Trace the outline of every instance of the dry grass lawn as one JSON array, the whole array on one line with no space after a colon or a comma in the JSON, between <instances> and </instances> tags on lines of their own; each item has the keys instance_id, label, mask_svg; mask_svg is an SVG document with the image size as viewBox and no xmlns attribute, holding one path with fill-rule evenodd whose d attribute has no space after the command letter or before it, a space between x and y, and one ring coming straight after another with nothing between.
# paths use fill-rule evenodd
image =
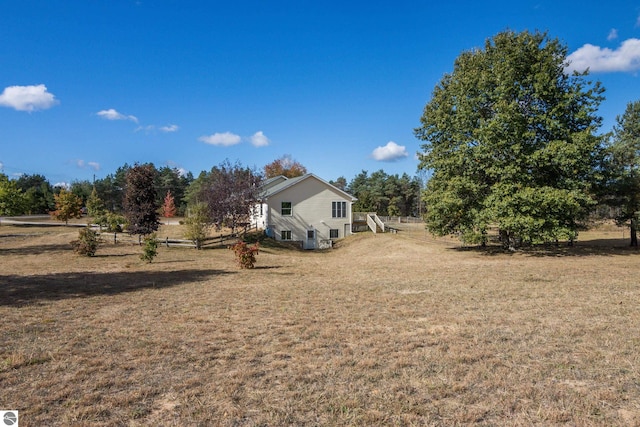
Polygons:
<instances>
[{"instance_id":1,"label":"dry grass lawn","mask_svg":"<svg viewBox=\"0 0 640 427\"><path fill-rule=\"evenodd\" d=\"M511 425L640 426L640 259L617 230L583 233L576 247L552 247L514 253L462 248L453 241L432 239L421 229L377 236L367 233L349 237L332 251L310 253L274 247L263 248L255 270L237 270L231 250L162 248L152 265L141 262L139 246L105 244L94 258L78 258L67 243L78 236L75 228L23 228L0 226L0 409L19 409L21 426L123 425L128 426L161 425L281 426L286 425Z\"/></svg>"}]
</instances>

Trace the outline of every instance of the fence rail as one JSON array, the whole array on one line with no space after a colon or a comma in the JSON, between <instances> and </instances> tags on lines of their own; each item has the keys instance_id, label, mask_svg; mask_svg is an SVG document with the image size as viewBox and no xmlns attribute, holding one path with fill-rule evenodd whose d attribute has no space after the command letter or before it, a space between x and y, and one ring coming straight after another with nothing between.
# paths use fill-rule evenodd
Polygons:
<instances>
[{"instance_id":1,"label":"fence rail","mask_svg":"<svg viewBox=\"0 0 640 427\"><path fill-rule=\"evenodd\" d=\"M156 242L167 247L180 247L201 248L218 246L222 246L227 242L229 243L237 241L240 237L240 233L221 234L217 236L208 237L199 241L196 241L188 239L181 239L165 237L166 238L156 238ZM113 242L113 244L126 243L140 245L142 244L142 236L132 236L126 233L107 233L103 232L98 234L104 238L109 235L109 240Z\"/></svg>"}]
</instances>

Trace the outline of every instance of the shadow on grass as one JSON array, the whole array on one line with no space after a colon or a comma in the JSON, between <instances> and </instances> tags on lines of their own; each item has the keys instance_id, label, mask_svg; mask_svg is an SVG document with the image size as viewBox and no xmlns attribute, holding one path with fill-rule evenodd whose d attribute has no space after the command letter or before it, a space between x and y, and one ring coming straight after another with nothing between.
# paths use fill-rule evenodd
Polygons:
<instances>
[{"instance_id":1,"label":"shadow on grass","mask_svg":"<svg viewBox=\"0 0 640 427\"><path fill-rule=\"evenodd\" d=\"M465 252L473 252L490 256L497 255L511 255L520 254L537 257L572 257L595 256L630 256L640 254L640 249L629 246L628 239L591 239L593 240L578 241L573 246L569 246L566 242L555 245L554 244L525 246L513 251L506 249L498 245L457 247L450 250Z\"/></svg>"},{"instance_id":2,"label":"shadow on grass","mask_svg":"<svg viewBox=\"0 0 640 427\"><path fill-rule=\"evenodd\" d=\"M72 246L68 243L62 244L31 245L29 246L6 248L0 248L0 255L36 255L58 251L71 251L73 250Z\"/></svg>"},{"instance_id":3,"label":"shadow on grass","mask_svg":"<svg viewBox=\"0 0 640 427\"><path fill-rule=\"evenodd\" d=\"M87 272L24 276L14 275L0 275L0 305L21 305L38 301L46 301L88 297L104 295L114 295L126 292L132 292L147 289L159 289L176 286L187 283L202 281L218 276L229 274L236 274L220 270L178 270L176 271L151 271L104 273Z\"/></svg>"}]
</instances>

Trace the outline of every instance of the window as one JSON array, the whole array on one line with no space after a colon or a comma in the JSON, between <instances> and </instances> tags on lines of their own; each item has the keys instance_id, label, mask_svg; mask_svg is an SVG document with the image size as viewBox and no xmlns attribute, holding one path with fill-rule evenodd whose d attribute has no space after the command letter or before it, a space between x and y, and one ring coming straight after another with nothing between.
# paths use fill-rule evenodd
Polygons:
<instances>
[{"instance_id":1,"label":"window","mask_svg":"<svg viewBox=\"0 0 640 427\"><path fill-rule=\"evenodd\" d=\"M291 216L292 214L292 203L290 202L281 202L281 215L284 216Z\"/></svg>"},{"instance_id":2,"label":"window","mask_svg":"<svg viewBox=\"0 0 640 427\"><path fill-rule=\"evenodd\" d=\"M341 201L337 202L332 202L332 217L335 218L345 218L346 216L346 202L344 201Z\"/></svg>"},{"instance_id":3,"label":"window","mask_svg":"<svg viewBox=\"0 0 640 427\"><path fill-rule=\"evenodd\" d=\"M292 240L292 235L290 230L282 230L281 233L281 240Z\"/></svg>"},{"instance_id":4,"label":"window","mask_svg":"<svg viewBox=\"0 0 640 427\"><path fill-rule=\"evenodd\" d=\"M339 230L337 229L330 229L330 238L334 239L339 237Z\"/></svg>"}]
</instances>

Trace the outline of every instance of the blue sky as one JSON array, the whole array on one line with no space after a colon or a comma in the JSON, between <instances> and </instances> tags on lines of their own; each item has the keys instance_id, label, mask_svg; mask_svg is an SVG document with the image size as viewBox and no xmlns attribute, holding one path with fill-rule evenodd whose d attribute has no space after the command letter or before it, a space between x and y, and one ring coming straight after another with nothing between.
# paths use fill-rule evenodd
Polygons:
<instances>
[{"instance_id":1,"label":"blue sky","mask_svg":"<svg viewBox=\"0 0 640 427\"><path fill-rule=\"evenodd\" d=\"M602 132L608 132L629 101L640 100L640 1L570 2L541 0L469 2L387 1L261 1L207 2L155 0L39 0L0 0L0 169L9 176L40 173L54 183L105 177L125 163L152 162L158 167L168 165L198 174L227 159L258 168L287 154L327 181L344 175L349 182L360 170L415 175L420 142L412 135L432 91L462 51L482 46L486 39L505 29L546 31L566 44L575 65L592 67L591 78L601 81L607 90L599 113L605 118Z\"/></svg>"}]
</instances>

